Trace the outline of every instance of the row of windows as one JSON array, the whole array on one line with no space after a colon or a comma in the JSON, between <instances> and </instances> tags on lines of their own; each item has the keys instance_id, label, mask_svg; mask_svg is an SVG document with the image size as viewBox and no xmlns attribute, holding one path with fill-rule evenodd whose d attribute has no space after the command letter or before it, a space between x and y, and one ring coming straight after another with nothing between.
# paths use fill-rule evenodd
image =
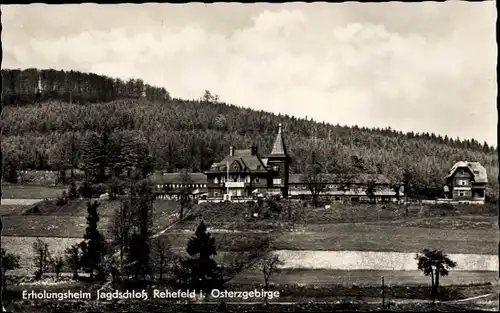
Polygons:
<instances>
[{"instance_id":1,"label":"row of windows","mask_svg":"<svg viewBox=\"0 0 500 313\"><path fill-rule=\"evenodd\" d=\"M251 178L250 176L246 176L243 180L243 178L239 176L235 177L230 177L229 180L231 182L242 182L249 183L251 182ZM219 178L215 177L213 181L215 183L213 184L225 183L227 179L226 178L226 177ZM255 184L260 182L260 180L258 177L254 179Z\"/></svg>"},{"instance_id":2,"label":"row of windows","mask_svg":"<svg viewBox=\"0 0 500 313\"><path fill-rule=\"evenodd\" d=\"M213 179L214 184L224 183L226 180L224 177L219 180L217 177ZM273 185L281 185L282 181L281 178L274 178L273 181ZM244 180L245 183L250 183L251 181L251 180L250 176L247 176ZM242 182L242 179L239 177L235 178L233 178L233 181L236 182ZM257 177L254 179L254 183L259 183L260 181L259 177Z\"/></svg>"},{"instance_id":3,"label":"row of windows","mask_svg":"<svg viewBox=\"0 0 500 313\"><path fill-rule=\"evenodd\" d=\"M289 188L298 189L309 189L308 185L304 184L292 184L290 185L291 187ZM325 187L327 189L335 189L340 187L340 185L328 184L326 184ZM356 187L358 188L352 187L348 189L355 190L364 190L366 189L366 185L365 187Z\"/></svg>"},{"instance_id":4,"label":"row of windows","mask_svg":"<svg viewBox=\"0 0 500 313\"><path fill-rule=\"evenodd\" d=\"M233 166L233 170L236 171L240 171L241 169L239 165L238 164L234 164ZM278 172L280 171L280 167L278 165L274 165L272 168L273 171ZM259 169L262 167L259 165L258 164L257 169Z\"/></svg>"},{"instance_id":5,"label":"row of windows","mask_svg":"<svg viewBox=\"0 0 500 313\"><path fill-rule=\"evenodd\" d=\"M207 184L166 184L162 185L157 185L157 188L162 188L166 187L171 188L179 188L183 187L196 188L206 188L207 186Z\"/></svg>"}]
</instances>

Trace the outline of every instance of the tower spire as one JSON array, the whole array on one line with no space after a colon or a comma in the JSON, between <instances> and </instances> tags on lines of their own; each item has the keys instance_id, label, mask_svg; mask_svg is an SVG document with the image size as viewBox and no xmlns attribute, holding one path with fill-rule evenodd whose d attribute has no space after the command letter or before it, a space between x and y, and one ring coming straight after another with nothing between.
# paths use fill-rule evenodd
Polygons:
<instances>
[{"instance_id":1,"label":"tower spire","mask_svg":"<svg viewBox=\"0 0 500 313\"><path fill-rule=\"evenodd\" d=\"M278 133L273 146L271 153L271 155L276 155L287 156L287 153L284 141L282 134L282 125L283 124L279 123Z\"/></svg>"}]
</instances>

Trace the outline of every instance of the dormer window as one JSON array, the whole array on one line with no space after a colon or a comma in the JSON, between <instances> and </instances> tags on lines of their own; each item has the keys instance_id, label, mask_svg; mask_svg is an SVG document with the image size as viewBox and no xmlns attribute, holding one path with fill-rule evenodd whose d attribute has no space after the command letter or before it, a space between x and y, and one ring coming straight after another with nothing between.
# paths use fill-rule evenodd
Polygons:
<instances>
[{"instance_id":1,"label":"dormer window","mask_svg":"<svg viewBox=\"0 0 500 313\"><path fill-rule=\"evenodd\" d=\"M477 175L479 174L479 171L474 171L473 173Z\"/></svg>"}]
</instances>

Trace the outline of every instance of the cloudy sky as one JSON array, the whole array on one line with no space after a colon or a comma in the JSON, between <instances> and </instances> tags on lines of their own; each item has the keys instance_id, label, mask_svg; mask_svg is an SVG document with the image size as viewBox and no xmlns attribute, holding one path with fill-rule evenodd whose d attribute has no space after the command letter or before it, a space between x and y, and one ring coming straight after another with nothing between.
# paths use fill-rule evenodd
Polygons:
<instances>
[{"instance_id":1,"label":"cloudy sky","mask_svg":"<svg viewBox=\"0 0 500 313\"><path fill-rule=\"evenodd\" d=\"M150 85L163 86L175 97L198 99L206 88L219 96L221 100L241 106L311 118L336 124L394 128L405 131L433 132L461 138L473 138L496 145L496 67L497 51L495 35L496 10L494 1L473 3L455 2L392 3L238 4L195 4L183 5L161 4L126 5L2 5L4 68L51 68L92 72L120 78L141 78Z\"/></svg>"}]
</instances>

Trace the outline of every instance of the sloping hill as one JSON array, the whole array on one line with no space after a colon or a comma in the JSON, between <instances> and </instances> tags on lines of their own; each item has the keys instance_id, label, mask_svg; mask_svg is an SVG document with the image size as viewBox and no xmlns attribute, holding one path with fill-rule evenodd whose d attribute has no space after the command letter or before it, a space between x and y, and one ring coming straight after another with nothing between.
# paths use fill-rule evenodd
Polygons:
<instances>
[{"instance_id":1,"label":"sloping hill","mask_svg":"<svg viewBox=\"0 0 500 313\"><path fill-rule=\"evenodd\" d=\"M316 151L317 156L327 170L334 165L350 171L356 170L384 174L393 181L399 181L405 168L412 168L418 180L427 185L440 186L446 173L455 162L460 160L477 161L486 167L489 179L489 187L487 193L490 197L498 194L498 158L496 149L472 140L456 140L433 134L403 133L389 129L372 129L334 125L243 108L215 101L210 95L200 100L173 99L166 95L159 97L146 93L142 96L136 89L145 90L143 81L120 82L113 86L112 80L107 80L113 95L81 100L84 105L71 103L67 93L72 93L75 88L53 83L58 87L50 95L42 91L40 96L31 102L27 100L4 108L2 126L4 137L2 144L5 152L7 164L17 164L20 168L55 169L67 164L72 144L76 147L74 164L78 164L81 159L81 142L93 132L100 132L106 129L135 136L146 141L153 156L156 169L178 170L184 168L199 172L207 169L213 161L219 160L228 154L230 144L242 149L256 143L260 154L268 153L276 134L278 123L283 123L288 148L293 158L292 173L302 173L312 151ZM98 82L86 87L89 93L97 93ZM60 79L74 77L63 72ZM94 102L101 100L109 102Z\"/></svg>"}]
</instances>

